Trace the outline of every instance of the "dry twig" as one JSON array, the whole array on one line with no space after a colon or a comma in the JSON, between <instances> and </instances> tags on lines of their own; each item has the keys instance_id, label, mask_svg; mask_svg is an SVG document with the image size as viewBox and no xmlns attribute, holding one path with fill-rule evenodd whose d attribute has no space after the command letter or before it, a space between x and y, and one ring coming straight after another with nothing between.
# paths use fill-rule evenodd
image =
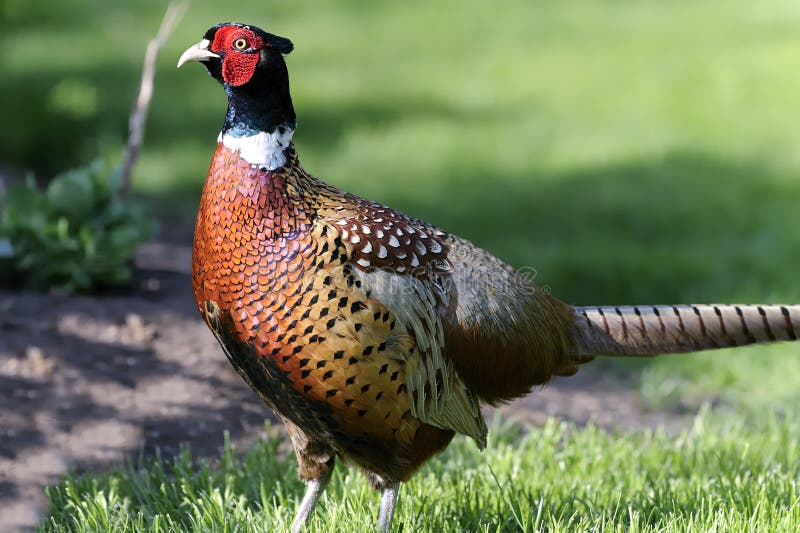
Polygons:
<instances>
[{"instance_id":1,"label":"dry twig","mask_svg":"<svg viewBox=\"0 0 800 533\"><path fill-rule=\"evenodd\" d=\"M120 184L118 192L120 197L126 197L129 191L132 169L138 157L143 137L147 115L153 92L156 60L160 49L185 13L188 7L188 0L176 3L172 2L168 6L157 34L147 45L138 97L130 118L128 142L126 148Z\"/></svg>"}]
</instances>

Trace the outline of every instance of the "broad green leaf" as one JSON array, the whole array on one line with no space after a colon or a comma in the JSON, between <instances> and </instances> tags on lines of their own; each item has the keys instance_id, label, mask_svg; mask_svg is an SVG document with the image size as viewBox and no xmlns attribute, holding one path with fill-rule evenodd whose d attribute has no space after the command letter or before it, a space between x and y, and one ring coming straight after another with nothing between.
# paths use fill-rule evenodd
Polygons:
<instances>
[{"instance_id":1,"label":"broad green leaf","mask_svg":"<svg viewBox=\"0 0 800 533\"><path fill-rule=\"evenodd\" d=\"M52 180L47 189L47 197L51 204L53 209L77 219L82 219L90 217L95 200L91 175L85 170L73 170L58 176Z\"/></svg>"}]
</instances>

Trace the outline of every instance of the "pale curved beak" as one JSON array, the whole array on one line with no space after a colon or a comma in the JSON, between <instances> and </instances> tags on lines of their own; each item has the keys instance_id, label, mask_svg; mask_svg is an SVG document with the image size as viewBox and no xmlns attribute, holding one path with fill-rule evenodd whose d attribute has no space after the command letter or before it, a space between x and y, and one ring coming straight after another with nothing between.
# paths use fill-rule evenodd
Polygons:
<instances>
[{"instance_id":1,"label":"pale curved beak","mask_svg":"<svg viewBox=\"0 0 800 533\"><path fill-rule=\"evenodd\" d=\"M220 56L214 53L209 50L210 42L208 39L204 39L189 48L181 55L177 64L177 68L179 68L186 63L191 62L201 62L211 58L219 58Z\"/></svg>"}]
</instances>

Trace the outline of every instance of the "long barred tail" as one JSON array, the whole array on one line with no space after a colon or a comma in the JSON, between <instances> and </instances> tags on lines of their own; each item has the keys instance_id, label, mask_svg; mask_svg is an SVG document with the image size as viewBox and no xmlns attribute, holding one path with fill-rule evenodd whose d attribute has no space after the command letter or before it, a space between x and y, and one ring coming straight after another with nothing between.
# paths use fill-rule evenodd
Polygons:
<instances>
[{"instance_id":1,"label":"long barred tail","mask_svg":"<svg viewBox=\"0 0 800 533\"><path fill-rule=\"evenodd\" d=\"M672 306L601 307L575 307L575 355L587 356L598 355L641 356L687 352L745 345L764 342L795 340L800 336L800 305L678 305Z\"/></svg>"}]
</instances>

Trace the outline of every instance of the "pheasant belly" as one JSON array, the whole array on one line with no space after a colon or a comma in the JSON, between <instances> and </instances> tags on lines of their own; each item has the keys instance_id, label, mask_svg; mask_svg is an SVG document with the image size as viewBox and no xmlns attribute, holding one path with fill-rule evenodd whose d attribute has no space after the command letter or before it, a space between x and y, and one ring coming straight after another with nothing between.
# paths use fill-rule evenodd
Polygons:
<instances>
[{"instance_id":1,"label":"pheasant belly","mask_svg":"<svg viewBox=\"0 0 800 533\"><path fill-rule=\"evenodd\" d=\"M313 201L286 185L286 177L245 164L222 145L218 148L201 199L194 244L193 281L197 306L234 367L267 404L307 440L355 462L376 479L404 482L423 462L448 444L454 432L424 424L411 415L411 401L406 384L406 365L415 343L381 302L369 296L353 270L336 229L315 220Z\"/></svg>"}]
</instances>

